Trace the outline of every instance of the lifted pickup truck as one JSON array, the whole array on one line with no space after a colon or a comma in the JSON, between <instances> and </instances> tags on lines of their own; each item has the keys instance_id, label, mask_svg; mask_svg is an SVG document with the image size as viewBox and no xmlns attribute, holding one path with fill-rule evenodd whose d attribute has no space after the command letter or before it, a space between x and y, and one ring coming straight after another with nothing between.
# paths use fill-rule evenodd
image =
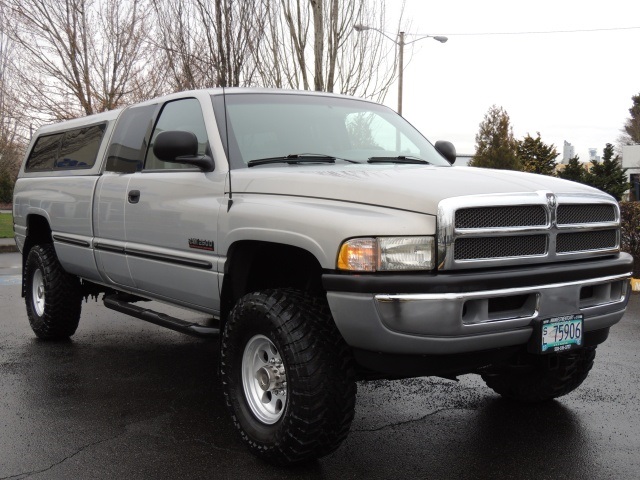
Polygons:
<instances>
[{"instance_id":1,"label":"lifted pickup truck","mask_svg":"<svg viewBox=\"0 0 640 480\"><path fill-rule=\"evenodd\" d=\"M337 95L270 90L218 89L180 93L114 111L40 128L34 136L15 187L14 210L16 240L24 259L23 294L31 327L40 339L68 338L77 330L83 298L104 294L104 306L190 335L221 337L220 377L226 401L240 436L253 453L275 464L297 463L333 452L347 436L354 413L357 380L435 375L449 378L468 373L480 374L488 386L504 397L525 402L547 401L576 389L585 379L594 362L596 347L623 315L628 301L632 257L620 251L620 213L615 199L597 190L555 178L515 172L453 167L456 149L448 142L430 143L398 114L375 103ZM141 306L144 300L155 300L209 314L215 322L197 325Z\"/></svg>"}]
</instances>

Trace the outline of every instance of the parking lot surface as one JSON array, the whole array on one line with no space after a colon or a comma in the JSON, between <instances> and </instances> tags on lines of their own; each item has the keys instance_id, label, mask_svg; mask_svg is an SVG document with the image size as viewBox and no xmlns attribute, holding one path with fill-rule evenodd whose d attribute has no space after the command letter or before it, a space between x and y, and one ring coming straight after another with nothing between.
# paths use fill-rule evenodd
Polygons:
<instances>
[{"instance_id":1,"label":"parking lot surface","mask_svg":"<svg viewBox=\"0 0 640 480\"><path fill-rule=\"evenodd\" d=\"M105 309L100 302L86 302L78 331L71 341L52 343L38 341L30 330L19 289L20 255L3 253L0 257L0 479L95 479L312 478L555 479L640 478L640 294L633 294L627 314L611 331L610 339L598 349L594 369L582 387L561 399L537 406L517 405L499 398L475 375L462 376L458 382L435 378L359 383L355 420L348 438L337 452L312 464L291 468L273 468L250 455L238 439L225 409L217 377L219 343L194 339Z\"/></svg>"}]
</instances>

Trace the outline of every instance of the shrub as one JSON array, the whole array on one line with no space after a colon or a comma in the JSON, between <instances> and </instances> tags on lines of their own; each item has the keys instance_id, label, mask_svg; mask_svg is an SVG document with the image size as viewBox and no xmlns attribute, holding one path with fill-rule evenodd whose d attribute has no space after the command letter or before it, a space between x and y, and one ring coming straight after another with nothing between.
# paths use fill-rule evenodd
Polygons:
<instances>
[{"instance_id":1,"label":"shrub","mask_svg":"<svg viewBox=\"0 0 640 480\"><path fill-rule=\"evenodd\" d=\"M0 203L11 203L13 194L14 184L9 173L6 171L0 171Z\"/></svg>"},{"instance_id":2,"label":"shrub","mask_svg":"<svg viewBox=\"0 0 640 480\"><path fill-rule=\"evenodd\" d=\"M631 254L634 260L633 278L640 278L640 202L620 202L621 216L621 244L622 250Z\"/></svg>"}]
</instances>

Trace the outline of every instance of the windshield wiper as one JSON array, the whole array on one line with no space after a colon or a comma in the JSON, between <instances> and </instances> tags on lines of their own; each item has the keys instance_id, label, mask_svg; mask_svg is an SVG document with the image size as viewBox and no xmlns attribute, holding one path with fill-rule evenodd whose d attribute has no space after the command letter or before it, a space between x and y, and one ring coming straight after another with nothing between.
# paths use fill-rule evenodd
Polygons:
<instances>
[{"instance_id":1,"label":"windshield wiper","mask_svg":"<svg viewBox=\"0 0 640 480\"><path fill-rule=\"evenodd\" d=\"M249 167L268 164L283 163L291 164L310 163L335 163L337 157L321 154L303 153L305 154L291 154L279 157L274 157L250 160L247 165Z\"/></svg>"},{"instance_id":2,"label":"windshield wiper","mask_svg":"<svg viewBox=\"0 0 640 480\"><path fill-rule=\"evenodd\" d=\"M427 161L418 157L410 156L381 156L379 157L370 157L367 162L370 163L388 163L411 164L431 164Z\"/></svg>"}]
</instances>

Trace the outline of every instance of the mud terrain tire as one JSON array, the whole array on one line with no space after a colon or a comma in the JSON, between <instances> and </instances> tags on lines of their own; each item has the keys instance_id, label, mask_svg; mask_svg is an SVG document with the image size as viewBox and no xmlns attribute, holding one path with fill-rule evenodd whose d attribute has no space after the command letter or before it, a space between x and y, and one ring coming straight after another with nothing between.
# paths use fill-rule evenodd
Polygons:
<instances>
[{"instance_id":1,"label":"mud terrain tire","mask_svg":"<svg viewBox=\"0 0 640 480\"><path fill-rule=\"evenodd\" d=\"M28 318L32 329L38 338L46 340L59 340L68 338L76 332L80 318L82 301L81 286L78 278L65 272L58 260L53 245L48 243L33 246L28 254L25 266L25 273L26 291L25 299Z\"/></svg>"},{"instance_id":2,"label":"mud terrain tire","mask_svg":"<svg viewBox=\"0 0 640 480\"><path fill-rule=\"evenodd\" d=\"M335 327L326 300L308 295L295 290L286 289L250 293L241 298L232 311L224 328L221 346L221 375L226 402L231 412L234 423L243 441L255 455L273 464L288 465L316 459L335 451L347 436L354 413L356 390L352 357L349 349Z\"/></svg>"},{"instance_id":3,"label":"mud terrain tire","mask_svg":"<svg viewBox=\"0 0 640 480\"><path fill-rule=\"evenodd\" d=\"M515 365L491 369L481 375L487 386L503 397L513 400L531 403L547 401L567 394L574 390L583 383L592 367L594 362L596 347L586 347L575 351L550 357L544 356L527 355L525 361Z\"/></svg>"}]
</instances>

